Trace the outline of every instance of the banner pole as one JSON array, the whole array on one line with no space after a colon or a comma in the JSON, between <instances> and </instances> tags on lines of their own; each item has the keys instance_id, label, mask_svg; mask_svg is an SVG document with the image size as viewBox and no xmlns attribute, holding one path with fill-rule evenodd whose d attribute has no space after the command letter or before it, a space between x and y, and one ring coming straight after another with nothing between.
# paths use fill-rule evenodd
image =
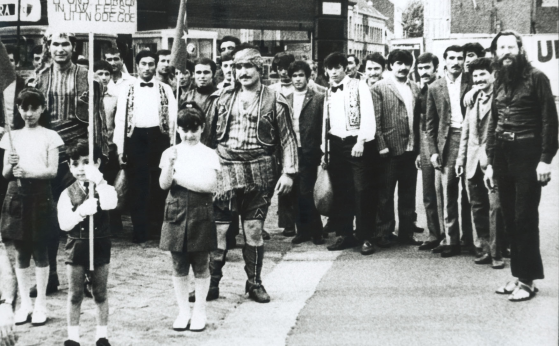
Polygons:
<instances>
[{"instance_id":1,"label":"banner pole","mask_svg":"<svg viewBox=\"0 0 559 346\"><path fill-rule=\"evenodd\" d=\"M93 65L94 57L94 33L90 31L89 36L89 71L88 75L89 93L88 92L89 100L89 120L88 129L89 151L89 164L93 165L95 161L94 160L94 84L93 79L94 69ZM94 215L89 215L89 253L90 271L94 271ZM90 182L89 196L90 200L94 198L95 185Z\"/></svg>"}]
</instances>

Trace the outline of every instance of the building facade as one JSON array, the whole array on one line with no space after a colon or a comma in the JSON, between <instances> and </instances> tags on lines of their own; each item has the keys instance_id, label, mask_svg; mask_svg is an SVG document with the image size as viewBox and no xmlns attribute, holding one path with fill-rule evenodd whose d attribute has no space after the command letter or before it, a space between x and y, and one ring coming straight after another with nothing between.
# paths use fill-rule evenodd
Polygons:
<instances>
[{"instance_id":1,"label":"building facade","mask_svg":"<svg viewBox=\"0 0 559 346\"><path fill-rule=\"evenodd\" d=\"M361 61L367 55L376 52L383 54L387 54L388 44L388 39L389 31L387 25L389 18L385 16L364 0L354 0L349 2L348 15L348 54L355 54Z\"/></svg>"}]
</instances>

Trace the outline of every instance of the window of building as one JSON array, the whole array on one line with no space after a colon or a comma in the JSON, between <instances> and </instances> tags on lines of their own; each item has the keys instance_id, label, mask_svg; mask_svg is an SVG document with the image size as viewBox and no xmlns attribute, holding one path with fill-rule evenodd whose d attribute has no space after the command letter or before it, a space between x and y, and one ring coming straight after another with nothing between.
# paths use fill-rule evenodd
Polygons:
<instances>
[{"instance_id":1,"label":"window of building","mask_svg":"<svg viewBox=\"0 0 559 346\"><path fill-rule=\"evenodd\" d=\"M542 7L559 7L559 0L542 0Z\"/></svg>"}]
</instances>

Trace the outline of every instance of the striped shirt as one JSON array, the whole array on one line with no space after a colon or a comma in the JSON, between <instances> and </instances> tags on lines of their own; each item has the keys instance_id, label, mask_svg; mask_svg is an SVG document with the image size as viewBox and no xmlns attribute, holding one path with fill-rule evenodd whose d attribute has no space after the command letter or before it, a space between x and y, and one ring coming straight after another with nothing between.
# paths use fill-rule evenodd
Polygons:
<instances>
[{"instance_id":1,"label":"striped shirt","mask_svg":"<svg viewBox=\"0 0 559 346\"><path fill-rule=\"evenodd\" d=\"M245 110L243 108L239 97L236 97L231 111L230 127L228 133L229 135L227 140L223 143L220 144L228 149L247 150L261 149L261 146L258 141L257 136L258 108L258 98L255 98L254 102Z\"/></svg>"},{"instance_id":2,"label":"striped shirt","mask_svg":"<svg viewBox=\"0 0 559 346\"><path fill-rule=\"evenodd\" d=\"M50 78L47 95L45 95L47 99L47 107L51 115L51 121L72 119L75 118L76 94L75 78L77 74L78 66L73 64L65 70L58 70L51 68L50 74Z\"/></svg>"}]
</instances>

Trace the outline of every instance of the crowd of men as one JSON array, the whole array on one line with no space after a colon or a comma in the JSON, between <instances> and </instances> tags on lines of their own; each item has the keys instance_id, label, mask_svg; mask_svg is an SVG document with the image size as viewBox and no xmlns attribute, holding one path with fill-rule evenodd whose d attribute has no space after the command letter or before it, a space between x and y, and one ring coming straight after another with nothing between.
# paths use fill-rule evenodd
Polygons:
<instances>
[{"instance_id":1,"label":"crowd of men","mask_svg":"<svg viewBox=\"0 0 559 346\"><path fill-rule=\"evenodd\" d=\"M125 73L122 54L116 48L105 49L103 59L93 64L102 104L96 111L96 143L102 147L112 169L109 183L120 167L126 167L130 180L130 211L133 227L133 241L140 244L161 231L165 195L158 184L160 154L171 145L177 111L185 101L195 101L206 114L207 120L201 142L217 150L222 168L213 202L219 249L210 254L211 286L207 299L216 300L228 249L232 248L240 228L244 231L243 254L247 276L246 291L253 300L264 303L270 300L260 277L264 256L264 223L273 194L278 194L280 226L295 245L309 240L320 246L331 231L339 237L327 250L336 251L359 246L363 255L372 255L377 248L388 248L397 243L438 254L443 258L460 255L463 248L475 254L475 264L488 264L497 270L505 266L504 257L510 257L513 280L497 290L513 301L531 299L536 291L532 281L544 278L539 246L538 210L541 189L551 178L551 161L557 150L557 112L548 77L528 63L520 35L512 31L503 31L496 36L487 51L478 43L447 47L442 61L429 51L415 58L408 51L395 49L386 57L378 53L367 55L363 61L336 51L327 56L317 74L313 63L295 59L292 54L278 53L273 62L280 81L267 87L263 81L263 59L258 49L231 36L221 39L221 67L208 57L186 62L186 66L170 66L171 51L142 51L135 56L137 78ZM52 121L67 122L73 136L87 136L82 95L87 94L87 71L71 61L76 39L72 34L52 33L34 54L37 74L29 81L45 94ZM312 196L319 165L329 172L335 202L324 227ZM425 242L417 241L413 234L424 232L416 223L416 186L418 169L422 172L423 197L429 236ZM7 112L18 112L12 101L25 84L20 77L3 95ZM69 183L67 165L61 163L53 188L55 200ZM51 245L49 293L57 290L56 256L58 240ZM7 285L1 291L3 303L13 303L9 296L16 291ZM112 230L122 228L120 212L112 212ZM397 223L393 203L398 185ZM2 114L3 125L14 116ZM4 260L0 264L3 282L5 266Z\"/></svg>"}]
</instances>

